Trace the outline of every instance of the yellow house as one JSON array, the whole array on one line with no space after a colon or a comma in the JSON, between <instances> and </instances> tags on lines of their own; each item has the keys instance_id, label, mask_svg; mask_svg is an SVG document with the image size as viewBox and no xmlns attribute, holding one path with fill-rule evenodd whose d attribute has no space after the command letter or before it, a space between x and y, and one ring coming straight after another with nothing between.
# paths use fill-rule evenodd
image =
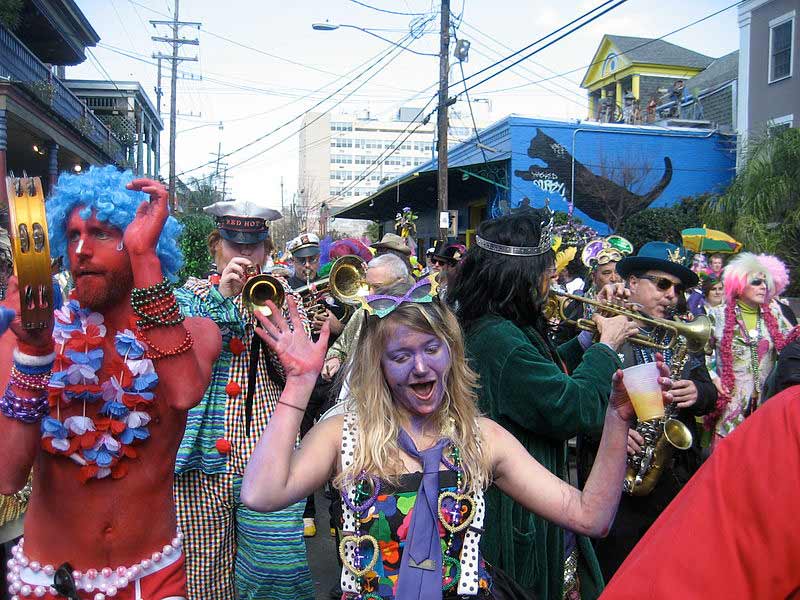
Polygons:
<instances>
[{"instance_id":1,"label":"yellow house","mask_svg":"<svg viewBox=\"0 0 800 600\"><path fill-rule=\"evenodd\" d=\"M581 83L581 87L588 90L589 111L587 118L602 121L622 121L624 116L627 122L647 120L647 106L661 104L663 95L669 96L674 89L681 89L681 83L703 71L715 59L662 40L605 34ZM636 106L640 118L633 118L633 111L625 110L626 106L631 107Z\"/></svg>"}]
</instances>

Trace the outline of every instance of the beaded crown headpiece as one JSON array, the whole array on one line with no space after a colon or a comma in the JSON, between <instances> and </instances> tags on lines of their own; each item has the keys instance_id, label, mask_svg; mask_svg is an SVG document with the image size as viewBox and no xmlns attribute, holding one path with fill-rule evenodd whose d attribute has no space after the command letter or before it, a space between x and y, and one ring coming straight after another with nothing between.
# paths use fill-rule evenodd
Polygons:
<instances>
[{"instance_id":1,"label":"beaded crown headpiece","mask_svg":"<svg viewBox=\"0 0 800 600\"><path fill-rule=\"evenodd\" d=\"M552 242L554 219L554 212L546 206L546 217L541 223L539 244L535 246L514 246L493 242L476 235L476 244L481 248L494 253L502 254L512 256L537 256L546 253L552 249Z\"/></svg>"}]
</instances>

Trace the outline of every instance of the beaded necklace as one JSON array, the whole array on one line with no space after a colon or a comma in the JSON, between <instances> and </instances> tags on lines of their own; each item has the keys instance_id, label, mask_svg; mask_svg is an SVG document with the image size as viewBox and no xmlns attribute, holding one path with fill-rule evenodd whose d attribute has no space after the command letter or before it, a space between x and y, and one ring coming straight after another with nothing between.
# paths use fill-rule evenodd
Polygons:
<instances>
[{"instance_id":1,"label":"beaded necklace","mask_svg":"<svg viewBox=\"0 0 800 600\"><path fill-rule=\"evenodd\" d=\"M110 476L116 479L124 477L129 469L126 459L137 458L137 451L131 446L150 437L148 426L158 378L151 360L145 356L146 348L131 329L119 330L114 337L114 354L106 356L102 345L107 333L102 315L80 307L77 301L71 300L55 313L53 338L59 349L48 389L51 416L45 417L41 423L42 445L45 451L66 456L81 466L77 477L84 483L93 478L100 479ZM69 406L74 400L82 403L82 414L61 419L61 405ZM94 403L104 401L95 419L86 415L87 403Z\"/></svg>"},{"instance_id":2,"label":"beaded necklace","mask_svg":"<svg viewBox=\"0 0 800 600\"><path fill-rule=\"evenodd\" d=\"M758 353L758 347L759 343L762 338L762 314L760 308L756 309L756 322L754 330L748 330L746 326L740 305L737 303L735 307L737 321L741 324L745 344L748 348L749 352L751 371L753 375L754 386L752 395L744 409L745 414L749 414L755 407L754 405L758 403L760 384L760 363Z\"/></svg>"},{"instance_id":3,"label":"beaded necklace","mask_svg":"<svg viewBox=\"0 0 800 600\"><path fill-rule=\"evenodd\" d=\"M352 499L344 486L341 492L342 501L356 516L354 534L342 536L339 547L339 554L343 564L357 579L360 590L357 597L361 600L383 600L383 596L371 591L366 591L367 578L365 577L375 566L380 555L380 549L376 538L363 532L362 525L379 496L382 484L379 478L362 471L355 480L352 487L354 491ZM442 592L446 592L456 586L461 574L460 558L451 555L456 536L471 524L475 516L475 503L471 496L465 494L462 486L463 478L460 451L455 445L450 445L451 460L443 452L441 462L447 469L456 473L457 483L455 493L447 490L440 492L438 502L438 517L440 523L448 533L446 549L442 556ZM356 544L352 564L346 553L346 545L350 542ZM372 556L368 562L361 548L366 542L372 547Z\"/></svg>"}]
</instances>

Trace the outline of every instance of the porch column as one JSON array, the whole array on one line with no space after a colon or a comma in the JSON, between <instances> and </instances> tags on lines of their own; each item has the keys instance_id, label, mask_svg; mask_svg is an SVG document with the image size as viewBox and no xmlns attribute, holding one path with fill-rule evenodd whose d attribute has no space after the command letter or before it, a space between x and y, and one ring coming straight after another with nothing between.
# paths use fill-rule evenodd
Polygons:
<instances>
[{"instance_id":1,"label":"porch column","mask_svg":"<svg viewBox=\"0 0 800 600\"><path fill-rule=\"evenodd\" d=\"M636 74L632 76L632 92L636 100L641 100L640 95L640 75Z\"/></svg>"},{"instance_id":2,"label":"porch column","mask_svg":"<svg viewBox=\"0 0 800 600\"><path fill-rule=\"evenodd\" d=\"M143 114L140 107L136 112L137 145L136 160L136 168L135 173L139 176L143 176L143 139L144 135L143 118Z\"/></svg>"},{"instance_id":3,"label":"porch column","mask_svg":"<svg viewBox=\"0 0 800 600\"><path fill-rule=\"evenodd\" d=\"M160 136L161 132L156 128L155 129L154 160L154 178L158 179L160 172Z\"/></svg>"},{"instance_id":4,"label":"porch column","mask_svg":"<svg viewBox=\"0 0 800 600\"><path fill-rule=\"evenodd\" d=\"M4 207L8 207L8 201L5 180L7 173L6 153L7 147L7 131L6 110L0 107L0 204ZM0 218L0 225L8 230L8 222L7 217ZM5 210L1 214L7 215L9 211Z\"/></svg>"},{"instance_id":5,"label":"porch column","mask_svg":"<svg viewBox=\"0 0 800 600\"><path fill-rule=\"evenodd\" d=\"M49 160L48 169L48 178L49 184L48 195L50 195L56 184L58 177L58 161L59 145L54 142L50 142L48 146L48 156Z\"/></svg>"},{"instance_id":6,"label":"porch column","mask_svg":"<svg viewBox=\"0 0 800 600\"><path fill-rule=\"evenodd\" d=\"M152 166L153 142L153 128L152 121L148 119L147 128L147 134L146 138L147 144L147 162L146 160L147 168L146 173L149 178L153 176Z\"/></svg>"}]
</instances>

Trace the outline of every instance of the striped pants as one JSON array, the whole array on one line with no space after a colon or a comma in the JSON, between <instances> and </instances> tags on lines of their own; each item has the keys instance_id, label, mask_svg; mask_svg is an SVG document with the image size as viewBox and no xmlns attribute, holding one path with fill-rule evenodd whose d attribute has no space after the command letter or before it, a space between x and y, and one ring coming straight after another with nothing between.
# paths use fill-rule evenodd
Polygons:
<instances>
[{"instance_id":1,"label":"striped pants","mask_svg":"<svg viewBox=\"0 0 800 600\"><path fill-rule=\"evenodd\" d=\"M241 477L231 474L207 475L197 469L175 476L175 492L178 520L185 537L184 542L189 600L314 600L314 589L307 562L302 519L304 501L277 512L260 513L249 510L240 502Z\"/></svg>"}]
</instances>

